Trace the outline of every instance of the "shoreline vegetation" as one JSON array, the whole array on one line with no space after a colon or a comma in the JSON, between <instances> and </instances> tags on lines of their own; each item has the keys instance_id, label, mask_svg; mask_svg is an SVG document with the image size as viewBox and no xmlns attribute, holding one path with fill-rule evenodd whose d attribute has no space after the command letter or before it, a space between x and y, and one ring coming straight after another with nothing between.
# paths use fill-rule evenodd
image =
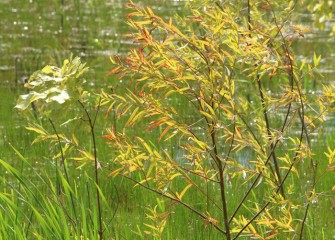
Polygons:
<instances>
[{"instance_id":1,"label":"shoreline vegetation","mask_svg":"<svg viewBox=\"0 0 335 240\"><path fill-rule=\"evenodd\" d=\"M334 130L326 126L328 117L334 114L335 86L325 79L319 68L322 58L317 52L301 56L296 49L311 31L312 26L292 25L296 13L305 7L314 13L316 27L324 29L330 6L304 1L305 6L295 1L237 1L235 5L229 2L203 0L172 4L177 13L163 13L163 7L150 8L150 2L139 4L130 1L122 12L124 20L118 23L125 32L114 34L119 38L113 44L110 56L98 70L86 54L92 42L102 49L109 45L106 34L103 40L90 35L79 43L81 49L74 49L65 37L69 19L73 19L76 31L89 31L88 19L84 16L87 11L104 25L104 16L97 15L96 0L91 0L89 8L84 8L80 0L72 1L74 18L68 16L69 7L65 1L54 1L61 28L59 39L78 54L65 57L55 51L47 61L36 55L28 70L27 63L21 56L14 57L15 82L7 87L0 88L0 94L6 96L1 105L1 134L0 147L4 150L0 157L0 239L265 239L329 239L335 237L335 151ZM19 78L27 73L29 77L21 90ZM38 1L31 1L35 9L42 8ZM26 72L18 71L25 67Z\"/></svg>"}]
</instances>

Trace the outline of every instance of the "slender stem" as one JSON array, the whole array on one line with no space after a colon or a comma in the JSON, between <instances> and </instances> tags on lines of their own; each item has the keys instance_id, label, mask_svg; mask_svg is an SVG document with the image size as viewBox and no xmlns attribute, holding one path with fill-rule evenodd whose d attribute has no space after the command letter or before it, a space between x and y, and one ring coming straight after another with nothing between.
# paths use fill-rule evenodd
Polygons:
<instances>
[{"instance_id":1,"label":"slender stem","mask_svg":"<svg viewBox=\"0 0 335 240\"><path fill-rule=\"evenodd\" d=\"M100 199L99 186L99 175L98 170L100 167L100 165L97 158L97 148L94 130L96 120L100 107L100 98L96 114L93 120L87 110L83 104L79 99L78 101L79 103L82 107L87 117L89 122L91 135L93 144L94 158L95 168L94 175L95 173L96 193L97 205L98 209L99 227L99 232L98 230L99 236L99 240L103 240L103 236L102 219L102 215Z\"/></svg>"},{"instance_id":2,"label":"slender stem","mask_svg":"<svg viewBox=\"0 0 335 240\"><path fill-rule=\"evenodd\" d=\"M278 33L281 37L283 41L283 46L284 50L286 53L290 68L289 70L289 74L291 86L291 91L293 91L293 86L294 82L296 83L298 94L299 92L299 98L301 106L301 113L299 108L299 116L301 121L302 127L301 131L299 147L298 149L301 149L302 140L304 132L305 132L306 137L309 148L311 148L309 136L306 126L304 118L305 114L304 109L304 104L302 96L302 92L297 81L294 77L293 61L291 57L291 52L290 52L285 38L282 33L281 29L277 24L275 12L272 10L276 25L279 30ZM308 203L306 207L304 218L302 222L300 233L300 238L298 239L302 239L302 236L304 228L307 218L307 216L310 204ZM316 169L313 163L313 157L311 160L312 163L312 167L314 171L314 176L313 174L314 179L313 188L315 187L316 181L315 177L316 175ZM297 152L296 154L293 163L293 165L298 156ZM297 2L296 0L292 9L294 8ZM285 177L289 175L288 174L291 169L291 167ZM267 0L268 4L270 4L269 0L268 2Z\"/></svg>"},{"instance_id":3,"label":"slender stem","mask_svg":"<svg viewBox=\"0 0 335 240\"><path fill-rule=\"evenodd\" d=\"M270 144L270 148L272 152L273 163L274 163L276 174L277 180L277 184L281 186L281 180L280 171L277 159L275 154L275 150L274 145L272 141L272 137L271 134L269 121L266 107L265 102L265 100L262 88L261 82L259 76L257 76L257 80L260 97L263 110L263 114L266 125L267 133L269 140ZM248 0L248 4L247 8L248 12L248 24L249 36L251 39L251 9L250 0ZM285 195L283 187L281 189L281 194L285 199Z\"/></svg>"},{"instance_id":4,"label":"slender stem","mask_svg":"<svg viewBox=\"0 0 335 240\"><path fill-rule=\"evenodd\" d=\"M61 193L60 185L59 174L58 166L58 162L59 161L55 160L55 167L56 181L57 195L59 196ZM56 134L58 137L57 133Z\"/></svg>"},{"instance_id":5,"label":"slender stem","mask_svg":"<svg viewBox=\"0 0 335 240\"><path fill-rule=\"evenodd\" d=\"M250 10L251 12L251 7L250 0L248 0L247 3L248 4L247 8L248 14L247 12L248 22L248 27L249 33L250 35L248 36L251 36L251 14Z\"/></svg>"},{"instance_id":6,"label":"slender stem","mask_svg":"<svg viewBox=\"0 0 335 240\"><path fill-rule=\"evenodd\" d=\"M261 82L259 78L259 76L257 76L257 80L260 97L263 110L263 114L266 126L268 138L270 138L268 140L270 143L270 148L272 151L272 155L273 161L275 168L276 173L277 181L278 186L281 185L281 180L280 171L278 163L275 152L275 148L273 142L272 143L273 140L271 134L270 125L266 107L265 100L264 96ZM282 186L280 190L282 195L285 198L284 188Z\"/></svg>"},{"instance_id":7,"label":"slender stem","mask_svg":"<svg viewBox=\"0 0 335 240\"><path fill-rule=\"evenodd\" d=\"M58 145L60 150L61 156L62 161L64 169L64 173L67 181L69 181L69 180L65 163L65 160L63 151L59 135L52 120L49 117L49 122L51 123L53 130L55 133L57 137ZM60 194L60 188L58 176L58 166L57 161L55 162L56 168L56 179L58 190L58 194Z\"/></svg>"},{"instance_id":8,"label":"slender stem","mask_svg":"<svg viewBox=\"0 0 335 240\"><path fill-rule=\"evenodd\" d=\"M214 148L215 160L217 164L219 172L219 182L221 198L223 212L224 222L226 233L226 239L229 240L231 239L229 222L228 217L227 202L225 194L224 174L224 170L222 162L218 155L218 152L216 144L215 135L215 131L212 131L211 135L212 143Z\"/></svg>"},{"instance_id":9,"label":"slender stem","mask_svg":"<svg viewBox=\"0 0 335 240\"><path fill-rule=\"evenodd\" d=\"M223 234L227 235L226 234L226 232L222 229L215 223L209 219L206 215L196 209L184 202L179 199L160 191L154 189L147 186L126 175L121 174L121 176L122 176L134 182L138 185L146 189L156 193L164 197L174 201L177 202L185 207L202 218L207 221L217 230Z\"/></svg>"},{"instance_id":10,"label":"slender stem","mask_svg":"<svg viewBox=\"0 0 335 240\"><path fill-rule=\"evenodd\" d=\"M270 150L272 151L272 155L273 161L275 168L277 180L277 185L281 185L281 180L280 171L277 159L275 153L275 149L273 141L272 143L272 138L271 134L269 121L263 91L261 82L259 76L257 76L257 80L260 97L263 110L263 114L266 125L267 133L269 139L270 145ZM251 7L250 0L248 0L247 4L248 4L247 8L248 14L247 12L249 36L251 39ZM284 188L282 186L281 191L281 195L285 198Z\"/></svg>"},{"instance_id":11,"label":"slender stem","mask_svg":"<svg viewBox=\"0 0 335 240\"><path fill-rule=\"evenodd\" d=\"M308 203L306 208L305 211L304 217L302 223L300 233L299 239L301 240L303 235L304 226L307 219L307 216L310 204Z\"/></svg>"},{"instance_id":12,"label":"slender stem","mask_svg":"<svg viewBox=\"0 0 335 240\"><path fill-rule=\"evenodd\" d=\"M223 214L223 219L225 227L226 233L225 233L227 240L231 240L229 221L227 206L227 203L225 194L224 173L224 167L220 158L218 154L218 151L215 136L215 129L211 129L213 128L211 127L215 125L214 121L210 122L208 118L206 116L205 119L209 130L211 130L211 136L212 144L214 152L214 156L212 155L211 155L219 171L219 183L220 189L221 199ZM199 106L202 111L204 111L201 104L199 98L198 100Z\"/></svg>"},{"instance_id":13,"label":"slender stem","mask_svg":"<svg viewBox=\"0 0 335 240\"><path fill-rule=\"evenodd\" d=\"M270 203L271 202L267 202L257 214L253 216L251 220L242 228L234 238L233 240L238 239L239 235L255 220L267 207Z\"/></svg>"},{"instance_id":14,"label":"slender stem","mask_svg":"<svg viewBox=\"0 0 335 240\"><path fill-rule=\"evenodd\" d=\"M241 233L259 216L271 203L269 200L251 219L238 233L235 237L234 240L238 238ZM277 188L275 192L277 194L278 194L282 186L286 180L288 176L292 170L293 167L295 163L298 156L297 152L294 158L294 159L294 160L287 172L283 179L283 180L279 186ZM300 142L299 149L301 148L301 140ZM260 176L259 174L258 177ZM301 136L302 138L302 135Z\"/></svg>"},{"instance_id":15,"label":"slender stem","mask_svg":"<svg viewBox=\"0 0 335 240\"><path fill-rule=\"evenodd\" d=\"M55 132L60 150L63 166L64 172L66 179L67 182L70 186L70 183L66 166L66 164L63 149L62 147L60 138L58 133L52 120L49 117L49 121L51 124L54 132ZM75 219L77 219L76 209L75 206L74 199L73 195L71 191L69 191L70 193L70 197L72 206ZM59 196L60 194L60 188L58 176L58 165L56 160L56 174L57 190Z\"/></svg>"}]
</instances>

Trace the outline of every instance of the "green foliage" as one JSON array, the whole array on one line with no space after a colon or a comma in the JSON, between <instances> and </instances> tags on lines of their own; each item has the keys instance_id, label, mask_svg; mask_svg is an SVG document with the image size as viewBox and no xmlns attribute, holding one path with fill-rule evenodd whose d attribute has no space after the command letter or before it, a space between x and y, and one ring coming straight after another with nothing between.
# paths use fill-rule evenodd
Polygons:
<instances>
[{"instance_id":1,"label":"green foliage","mask_svg":"<svg viewBox=\"0 0 335 240\"><path fill-rule=\"evenodd\" d=\"M21 155L16 149L14 149L22 161L21 169L17 169L4 161L0 159L0 166L7 171L6 175L0 178L1 181L7 181L11 188L6 188L1 191L0 196L0 202L2 209L6 213L0 223L5 225L1 227L0 235L2 239L98 239L98 233L91 230L98 228L96 221L92 221L92 218L97 215L97 207L94 201L91 201L86 188L90 185L95 185L94 181L85 173L78 182L82 186L70 186L66 178L61 172L57 172L62 190L62 194L59 195L57 183L53 178L53 174L46 169L40 171L30 164L28 160ZM104 205L107 211L111 211L109 204ZM72 204L73 198L76 204L74 210ZM36 176L38 184L31 176ZM27 174L27 171L31 171L31 173Z\"/></svg>"},{"instance_id":2,"label":"green foliage","mask_svg":"<svg viewBox=\"0 0 335 240\"><path fill-rule=\"evenodd\" d=\"M334 1L330 1L324 0L312 1L306 0L301 2L303 3L301 4L307 4L307 8L314 16L314 25L322 30L324 30L326 26L326 23L330 21L332 19L335 9L335 5ZM335 31L335 25L333 24L331 29L334 34Z\"/></svg>"},{"instance_id":3,"label":"green foliage","mask_svg":"<svg viewBox=\"0 0 335 240\"><path fill-rule=\"evenodd\" d=\"M93 225L95 230L94 237L103 240L102 203L102 194L99 188L99 175L98 170L101 166L97 154L97 148L94 129L97 115L101 104L99 102L96 113L93 118L83 103L89 95L83 88L85 81L82 75L88 70L82 62L79 57L71 58L65 60L61 68L54 66L47 66L33 74L24 86L29 89L29 94L19 96L18 103L15 107L22 111L27 110L28 106L32 105L35 112L35 116L40 115L47 117L52 129L53 135L49 132L40 124L31 124L27 129L38 134L33 143L44 141L52 143L54 148L58 148L59 152L53 158L61 160L55 163L56 177L56 183L53 187L57 194L56 202L61 201L59 197L63 194L69 198L73 213L73 216L66 215L69 221L75 222L74 225L81 224L76 222L77 216L75 202L77 198L75 194L76 189L70 181L68 171L67 160L72 159L84 162L78 167L82 167L89 162L94 162L94 189L96 193L95 197L96 203L96 211L93 220ZM84 146L79 145L79 141L75 134L77 130L75 126L69 127L69 123L74 121L80 119L83 114L86 118L88 128L91 135L92 145L91 149L87 150ZM75 110L80 106L83 113L69 119L64 124L59 124L60 119L64 120L64 116L60 113L63 111ZM33 211L35 216L42 219L39 209L34 208ZM66 223L64 215L62 221L58 219L51 219L50 222L58 223L62 222ZM60 164L63 166L64 177L58 173ZM44 206L52 207L51 202L47 202ZM46 222L41 226L50 226L51 223ZM48 212L58 212L53 209L48 209ZM57 238L64 238L64 236L57 236ZM74 230L68 229L69 233ZM68 113L67 117L73 114ZM61 225L58 230L62 230ZM80 232L85 230L80 228ZM59 132L60 129L65 132ZM36 105L38 105L38 114L37 109ZM66 125L66 129L62 128ZM56 120L56 125L53 120ZM67 136L70 132L70 137ZM61 189L62 185L65 188Z\"/></svg>"},{"instance_id":4,"label":"green foliage","mask_svg":"<svg viewBox=\"0 0 335 240\"><path fill-rule=\"evenodd\" d=\"M185 17L178 17L165 20L155 14L152 9L128 4L132 12L127 15L128 23L134 30L131 36L135 46L124 59L116 55L111 59L114 67L109 73L119 75L119 79L126 80L127 92L104 94L103 104L110 104L107 112L114 112L117 124L103 137L108 139L115 155L113 162L120 166L109 175L114 176L121 175L134 181L137 186L141 186L182 205L203 219L205 226L210 225L230 239L245 236L261 239L303 237L308 209L316 194L315 189L318 162L313 156L310 133L317 130L334 101L328 94L315 98L309 98L302 82L308 75L309 79L320 77L317 68L320 58L315 55L313 63L304 68L305 63L299 65L290 46L295 37L303 36L305 28L287 25L295 6L294 2L284 3L264 1L252 4L234 4L206 1L194 1L188 3L185 9ZM190 197L195 194L201 196L194 202ZM306 175L301 174L304 169L309 169ZM302 184L298 186L291 184L298 181Z\"/></svg>"},{"instance_id":5,"label":"green foliage","mask_svg":"<svg viewBox=\"0 0 335 240\"><path fill-rule=\"evenodd\" d=\"M33 74L26 85L30 93L20 96L16 108L24 112L32 103L39 114L48 117L50 130L41 123L31 125L26 128L38 134L33 143L49 142L56 151L55 182L47 177L50 196L46 196L18 170L1 160L1 164L19 184L19 188L14 194L6 191L0 194L1 201L11 214L5 220L17 228L14 219L22 219L33 225L24 228L25 236L20 232L19 238L32 235L41 238L45 235L58 239L81 238L103 239L110 219L102 217L103 210L110 211L99 181L99 170L111 165L109 176L129 179L134 185L150 191L165 199L158 198L153 205L146 208L146 221L143 226L137 226L136 234L143 239L151 238L160 239L164 237L165 229L176 210L182 208L198 216L204 229L214 229L228 240L243 237L259 239L284 238L303 238L310 235L310 229L314 230L308 217L310 207L322 193L317 191L318 179L324 175L324 171L334 172L334 151L330 146L325 154L328 160L328 169L319 169L319 160L315 158L311 132L317 132L327 114L334 110L335 93L332 86L324 85L322 94L317 97L309 97L306 82L320 78L322 74L316 69L322 57L315 55L311 61L298 62L290 46L296 37L302 37L307 28L299 26L288 26L295 9L295 2L266 1L229 3L222 1L199 0L186 3L183 16L166 19L160 17L150 8L140 7L131 3L127 5L131 12L127 16L129 26L134 30L130 36L135 46L125 57L112 56L113 69L109 73L117 76L124 84L120 87L112 86L112 93L103 90L97 103L87 98L90 94L84 90L84 73L88 70L78 57L65 60L62 67L48 66ZM107 140L113 157L111 163L98 159L98 147L95 134L95 125L100 106L107 106L106 115L111 114L114 121L103 138ZM91 185L82 187L68 176L69 160L81 169L93 162L94 168L91 174L85 172L85 181ZM31 215L41 223L36 225L16 204L21 201L21 195ZM67 118L65 124L59 124L59 112L70 108L75 115ZM77 136L78 125L89 130L91 135L90 140ZM89 111L83 102L98 106L94 116ZM30 164L22 157L25 166ZM95 189L95 196L89 192ZM85 122L84 126L77 123Z\"/></svg>"},{"instance_id":6,"label":"green foliage","mask_svg":"<svg viewBox=\"0 0 335 240\"><path fill-rule=\"evenodd\" d=\"M64 60L63 65L61 68L54 66L47 66L40 70L35 72L29 79L25 86L29 91L29 93L19 97L17 104L15 107L20 110L25 110L29 107L31 103L40 103L40 113L44 114L48 116L53 113L53 117L59 115L59 110L66 111L72 102L82 100L87 93L83 89L83 85L86 81L81 77L88 69L81 61L79 57L72 58L72 55L69 59ZM50 105L54 105L51 108Z\"/></svg>"}]
</instances>

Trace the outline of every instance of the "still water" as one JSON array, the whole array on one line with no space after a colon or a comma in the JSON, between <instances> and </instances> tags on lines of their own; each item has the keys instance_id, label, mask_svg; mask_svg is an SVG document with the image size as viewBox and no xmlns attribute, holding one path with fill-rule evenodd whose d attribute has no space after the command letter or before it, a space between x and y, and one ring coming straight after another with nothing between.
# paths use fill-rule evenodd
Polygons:
<instances>
[{"instance_id":1,"label":"still water","mask_svg":"<svg viewBox=\"0 0 335 240\"><path fill-rule=\"evenodd\" d=\"M92 87L106 87L111 84L111 76L105 76L111 66L109 56L116 54L121 54L132 46L132 42L126 40L122 35L130 32L124 16L129 12L125 6L126 0L74 0L70 1L58 0L47 1L43 0L0 0L0 93L2 100L0 104L0 134L5 137L4 125L6 120L4 116L15 112L13 109L17 96L24 91L23 80L37 70L48 64L61 65L61 60L67 58L72 52L75 56L79 56L91 68L86 78ZM333 22L329 20L324 31L311 28L312 32L297 40L293 46L297 58L301 60L307 56L312 61L314 52L322 56L320 70L326 81L335 82L335 53L334 49L335 39L330 33ZM150 5L156 13L164 18L169 16L173 13L182 11L182 1L174 1L146 0L139 3L146 5ZM313 15L301 13L295 24L313 26ZM332 128L333 119L329 119L327 127ZM4 140L0 138L0 146L4 144ZM311 94L317 94L317 89L314 90ZM23 124L17 123L13 128ZM320 88L322 84L314 84Z\"/></svg>"},{"instance_id":2,"label":"still water","mask_svg":"<svg viewBox=\"0 0 335 240\"><path fill-rule=\"evenodd\" d=\"M106 78L104 73L110 68L108 57L121 51L132 43L122 40L121 35L128 30L124 20L127 10L124 5L128 1L122 0L111 0L107 1L95 0L76 0L70 1L60 0L56 1L32 0L0 0L0 76L1 86L15 84L21 84L21 79L53 60L58 61L69 55L70 52L83 58L91 68L92 79L99 78L99 83L104 84ZM295 49L298 56L313 56L314 51L323 56L321 71L327 80L334 81L335 64L333 60L335 56L334 45L334 38L329 36L329 32L332 23L328 22L326 30L321 32L315 29L296 45ZM164 16L181 9L179 1L166 1L148 0L141 3L153 6L154 10ZM301 14L299 21L305 25L311 25L312 16L308 14Z\"/></svg>"},{"instance_id":3,"label":"still water","mask_svg":"<svg viewBox=\"0 0 335 240\"><path fill-rule=\"evenodd\" d=\"M81 57L92 68L91 72L94 77L98 77L100 83L104 81L105 73L110 66L108 57L119 52L132 43L122 40L121 35L127 31L127 26L124 17L127 12L125 5L126 1L120 0L101 1L93 0L88 1L76 0L72 1L16 0L0 0L0 59L1 87L5 84L21 84L20 80L51 61L54 60L58 61L68 56L70 52ZM162 3L158 1L151 0L143 3L149 3L154 6L155 10L166 15L173 9L177 10L177 5L173 2Z\"/></svg>"},{"instance_id":4,"label":"still water","mask_svg":"<svg viewBox=\"0 0 335 240\"><path fill-rule=\"evenodd\" d=\"M4 120L1 115L8 114L8 109L13 107L18 94L23 91L23 80L37 70L48 64L60 65L62 60L68 57L70 53L81 57L83 61L87 63L90 68L87 78L92 86L105 87L111 84L111 76L105 76L111 67L109 56L123 52L133 44L121 36L130 31L125 20L125 16L128 12L125 6L126 0L70 0L0 0L0 85L1 95L7 94L6 89L15 89L14 95L8 95L7 100L13 102L6 107L4 102L0 103L0 127ZM335 43L334 37L329 35L333 22L328 22L325 31L315 30L296 42L294 48L297 57L301 59L307 56L312 59L314 52L322 56L320 71L327 81L335 82L335 53L334 49ZM168 16L181 10L181 1L142 0L137 2L150 6L161 16ZM299 14L298 24L312 26L313 18L310 14Z\"/></svg>"}]
</instances>

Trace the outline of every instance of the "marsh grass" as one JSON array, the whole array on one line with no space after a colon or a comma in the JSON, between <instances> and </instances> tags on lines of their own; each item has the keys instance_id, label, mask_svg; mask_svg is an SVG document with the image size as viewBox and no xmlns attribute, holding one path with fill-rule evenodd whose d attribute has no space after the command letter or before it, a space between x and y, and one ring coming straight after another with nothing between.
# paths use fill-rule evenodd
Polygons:
<instances>
[{"instance_id":1,"label":"marsh grass","mask_svg":"<svg viewBox=\"0 0 335 240\"><path fill-rule=\"evenodd\" d=\"M2 150L0 155L1 163L0 223L1 228L0 235L2 239L81 239L97 239L97 208L94 196L93 164L88 164L81 168L77 167L81 164L67 159L67 166L69 177L68 184L61 167L56 171L55 162L60 160L53 158L55 150L48 144L43 142L31 145L34 135L26 130L21 123L23 119L12 110L14 105L10 98L1 103L2 140L1 145ZM113 157L101 136L106 125L99 115L97 130L97 138L99 149L99 156L103 163L101 174L100 196L102 200L104 235L106 239L147 239L145 232L151 229L142 224L151 222L146 217L148 206L154 207L159 201L163 201L162 209L158 208L158 212L164 208L174 207L168 219L161 239L218 239L220 235L200 219L182 207L168 200L163 200L149 191L133 186L132 182L120 177L112 178L107 176L114 167L108 163ZM323 192L311 206L306 227L310 239L330 239L335 234L333 227L335 221L330 198L334 196L330 190L334 183L334 178L331 172L323 172L318 187L318 192ZM333 133L326 130L322 133L325 137L320 136L313 139L313 148L318 149L316 159L320 159L318 169L326 169L327 162L323 153L327 144L334 147L335 143ZM191 191L186 197L187 201L192 202L202 210L206 209L206 202L199 193ZM235 193L248 187L240 186L236 188L228 187L228 193L233 201ZM78 138L90 145L86 131L82 128L78 132ZM293 179L296 189L303 189L307 186L302 186L303 179ZM6 89L5 92L14 98L19 90ZM307 164L304 169L299 169L305 173L302 177L308 178L310 169ZM75 204L75 212L72 206L69 192L73 193ZM57 193L57 176L59 177L61 193ZM206 189L214 195L219 189L210 188ZM236 201L228 203L233 207L239 203L236 197ZM254 196L249 201L261 201ZM181 154L175 149L174 158ZM187 102L181 102L181 107L186 106Z\"/></svg>"},{"instance_id":2,"label":"marsh grass","mask_svg":"<svg viewBox=\"0 0 335 240\"><path fill-rule=\"evenodd\" d=\"M97 239L98 215L96 203L93 190L95 186L93 175L93 167L90 163L79 169L80 163L68 161L67 166L69 177L68 183L61 168L56 171L56 166L55 162L60 160L53 158L55 151L49 144L42 142L32 145L34 134L25 130L24 119L13 110L17 96L25 90L19 86L8 85L0 87L0 96L7 96L2 98L0 105L0 174L0 239ZM121 177L111 178L107 176L114 167L107 162L114 157L102 138L104 128L109 127L110 123L104 123L100 115L97 128L97 136L100 160L104 163L101 173L100 195L102 199L104 235L106 239L152 239L143 232L151 230L142 223L153 223L145 217L148 205L152 207L163 200L156 195L148 191L133 186L131 182ZM306 227L308 234L308 239L332 239L335 234L335 212L330 202L335 193L330 190L335 181L333 172L323 172L318 187L318 192L323 192L311 206ZM173 205L173 211L167 220L161 239L219 239L220 235L200 219L185 209L168 200L164 200L157 212ZM57 38L47 41L38 38L39 34L38 29L31 28L31 33L37 40L32 42L28 39L22 43L28 46L45 48L40 55L30 58L22 59L22 74L30 73L44 65L42 59L48 59L54 49L69 48L76 52L80 52L83 48L77 49L73 42L68 38L69 32L64 33ZM313 148L318 149L316 158L320 159L318 169L326 169L327 162L323 152L327 150L325 146L335 147L334 131L325 130L322 135L314 139ZM98 49L104 49L112 47L107 35L95 43L96 31L83 32L90 35L83 42ZM185 199L205 210L206 203L202 196L191 191ZM99 85L106 86L109 80L102 74L98 76L97 72L90 72L89 79L99 79ZM91 141L85 138L87 132L79 128L78 138L89 145ZM108 61L100 58L99 62L93 61L91 65L100 66L99 72L104 73L110 66L101 67L100 63ZM108 14L100 14L103 16L101 28L106 27L105 23L112 24ZM232 196L246 186L240 186L240 188L229 188L228 193ZM303 188L301 179L294 179L296 189ZM24 53L18 42L11 47L16 51ZM310 168L306 165L301 171L307 173L303 177L309 178ZM75 211L72 206L69 192L72 192L75 202ZM316 90L312 84L306 80L304 84L309 89ZM73 9L69 8L63 15L71 17ZM231 196L232 202L228 203L236 207L238 200ZM87 22L85 24L93 29L97 25ZM43 23L43 28L49 27L47 19ZM210 188L207 190L214 194L218 189ZM34 6L42 11L45 6L40 5ZM187 102L180 102L181 108L187 106ZM176 149L173 156L177 158L180 154ZM30 8L27 1L23 7ZM64 31L69 28L69 24L64 26ZM249 201L260 201L254 197ZM176 145L171 141L171 148ZM61 193L56 192L59 186ZM58 29L58 25L51 28ZM146 135L145 130L141 134ZM56 182L57 176L60 181Z\"/></svg>"}]
</instances>

